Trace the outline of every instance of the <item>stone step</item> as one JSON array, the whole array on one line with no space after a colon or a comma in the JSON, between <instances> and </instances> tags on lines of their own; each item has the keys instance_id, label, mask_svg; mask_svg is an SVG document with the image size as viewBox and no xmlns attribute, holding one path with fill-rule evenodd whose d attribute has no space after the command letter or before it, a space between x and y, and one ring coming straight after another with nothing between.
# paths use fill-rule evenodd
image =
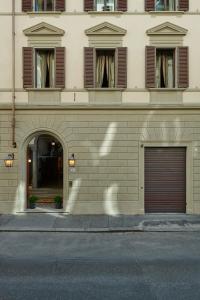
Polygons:
<instances>
[{"instance_id":1,"label":"stone step","mask_svg":"<svg viewBox=\"0 0 200 300\"><path fill-rule=\"evenodd\" d=\"M40 197L48 196L46 197L50 196L51 198L51 196L62 195L62 191L58 191L60 192L51 193L51 192L46 193L34 192L29 192L29 195L42 196Z\"/></svg>"},{"instance_id":2,"label":"stone step","mask_svg":"<svg viewBox=\"0 0 200 300\"><path fill-rule=\"evenodd\" d=\"M37 202L38 203L54 203L54 197L59 195L62 196L62 189L46 188L37 188L33 189L29 189L29 195L33 195L38 197L39 198Z\"/></svg>"},{"instance_id":3,"label":"stone step","mask_svg":"<svg viewBox=\"0 0 200 300\"><path fill-rule=\"evenodd\" d=\"M38 194L42 195L46 194L50 195L54 194L52 195L57 194L62 194L62 189L29 189L29 194L31 194L38 195Z\"/></svg>"},{"instance_id":4,"label":"stone step","mask_svg":"<svg viewBox=\"0 0 200 300\"><path fill-rule=\"evenodd\" d=\"M35 188L33 189L29 188L29 191L36 192L42 192L40 193L47 192L51 192L62 191L62 189L56 188Z\"/></svg>"}]
</instances>

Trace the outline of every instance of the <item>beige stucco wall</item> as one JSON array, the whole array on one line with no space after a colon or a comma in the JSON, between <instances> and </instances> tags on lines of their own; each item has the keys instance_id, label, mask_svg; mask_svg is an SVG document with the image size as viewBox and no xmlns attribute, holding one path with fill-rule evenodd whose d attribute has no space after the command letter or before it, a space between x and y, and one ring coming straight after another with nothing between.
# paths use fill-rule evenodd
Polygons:
<instances>
[{"instance_id":1,"label":"beige stucco wall","mask_svg":"<svg viewBox=\"0 0 200 300\"><path fill-rule=\"evenodd\" d=\"M24 35L23 30L29 27L37 24L43 21L65 30L65 34L62 39L62 46L66 46L66 88L62 93L62 101L65 103L74 102L74 90L76 93L76 103L89 102L89 97L88 93L83 87L83 47L89 45L88 38L84 32L86 29L106 21L123 28L127 30L127 34L123 37L123 46L128 46L128 89L122 93L122 103L150 103L149 91L145 89L145 46L149 44L149 38L146 34L146 30L167 21L186 28L188 32L184 39L184 45L189 46L189 58L190 66L189 71L190 79L189 88L183 96L184 103L192 103L193 97L195 104L200 96L200 78L199 74L200 64L200 44L196 42L200 34L200 27L198 26L200 17L200 1L190 0L190 11L186 13L144 13L144 4L142 0L134 1L128 1L129 12L122 14L103 14L87 13L83 12L83 0L66 0L66 12L59 14L27 14L21 12L21 0L16 0L16 85L17 90L16 103L28 102L28 98L22 87L22 47L28 45L28 38ZM0 63L4 70L0 72L0 103L7 103L9 98L9 90L12 86L11 75L11 56L12 52L11 41L11 0L7 1L1 1L0 6L0 34L4 47L1 47Z\"/></svg>"},{"instance_id":2,"label":"beige stucco wall","mask_svg":"<svg viewBox=\"0 0 200 300\"><path fill-rule=\"evenodd\" d=\"M76 214L80 213L84 214L97 213L113 214L117 212L123 214L144 214L144 198L140 187L144 187L143 176L143 151L141 145L174 146L187 146L187 213L200 213L200 200L199 196L200 184L199 176L200 172L200 110L178 110L174 111L166 110L97 110L71 110L39 110L17 110L17 119L16 137L18 148L13 150L11 146L10 114L8 111L0 112L1 127L0 154L0 212L10 212L23 211L26 206L23 199L23 193L25 193L25 155L27 140L33 132L41 131L55 134L63 144L65 156L64 167L65 172L64 185L64 211ZM3 159L9 151L15 153L14 168L5 169ZM75 154L77 164L75 173L70 173L67 166L67 159L71 152ZM73 188L69 189L69 183L72 179L74 184Z\"/></svg>"}]
</instances>

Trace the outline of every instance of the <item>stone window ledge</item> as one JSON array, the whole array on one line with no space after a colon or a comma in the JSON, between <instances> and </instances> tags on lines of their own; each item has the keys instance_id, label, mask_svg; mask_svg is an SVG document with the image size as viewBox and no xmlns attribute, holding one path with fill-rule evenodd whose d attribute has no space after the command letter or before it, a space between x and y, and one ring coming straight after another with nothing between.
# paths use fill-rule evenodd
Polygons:
<instances>
[{"instance_id":1,"label":"stone window ledge","mask_svg":"<svg viewBox=\"0 0 200 300\"><path fill-rule=\"evenodd\" d=\"M94 91L102 92L100 91L105 92L110 92L115 91L113 92L118 91L122 91L125 89L123 88L87 88L88 91L92 91L96 92Z\"/></svg>"},{"instance_id":2,"label":"stone window ledge","mask_svg":"<svg viewBox=\"0 0 200 300\"><path fill-rule=\"evenodd\" d=\"M38 11L40 12L36 11L31 11L26 13L29 15L35 15L33 16L42 15L59 15L63 13L62 11Z\"/></svg>"},{"instance_id":3,"label":"stone window ledge","mask_svg":"<svg viewBox=\"0 0 200 300\"><path fill-rule=\"evenodd\" d=\"M97 15L103 15L101 14L110 15L115 15L124 14L124 12L122 11L88 11L88 14L94 15L92 14Z\"/></svg>"},{"instance_id":4,"label":"stone window ledge","mask_svg":"<svg viewBox=\"0 0 200 300\"><path fill-rule=\"evenodd\" d=\"M150 14L161 15L178 15L176 14L180 15L185 14L185 11L149 11Z\"/></svg>"},{"instance_id":5,"label":"stone window ledge","mask_svg":"<svg viewBox=\"0 0 200 300\"><path fill-rule=\"evenodd\" d=\"M25 88L26 91L42 92L46 92L57 91L61 91L64 89L60 88Z\"/></svg>"},{"instance_id":6,"label":"stone window ledge","mask_svg":"<svg viewBox=\"0 0 200 300\"><path fill-rule=\"evenodd\" d=\"M188 88L148 88L149 91L156 92L156 91L159 92L178 92L186 90Z\"/></svg>"}]
</instances>

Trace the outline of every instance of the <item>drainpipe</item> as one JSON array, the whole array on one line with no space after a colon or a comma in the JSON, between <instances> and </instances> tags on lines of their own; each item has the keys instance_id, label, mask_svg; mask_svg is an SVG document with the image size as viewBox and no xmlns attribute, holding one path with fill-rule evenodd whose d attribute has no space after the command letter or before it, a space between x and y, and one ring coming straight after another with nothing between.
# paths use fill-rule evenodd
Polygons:
<instances>
[{"instance_id":1,"label":"drainpipe","mask_svg":"<svg viewBox=\"0 0 200 300\"><path fill-rule=\"evenodd\" d=\"M16 99L15 92L15 0L12 0L12 144L13 148L16 148L15 133L15 97Z\"/></svg>"}]
</instances>

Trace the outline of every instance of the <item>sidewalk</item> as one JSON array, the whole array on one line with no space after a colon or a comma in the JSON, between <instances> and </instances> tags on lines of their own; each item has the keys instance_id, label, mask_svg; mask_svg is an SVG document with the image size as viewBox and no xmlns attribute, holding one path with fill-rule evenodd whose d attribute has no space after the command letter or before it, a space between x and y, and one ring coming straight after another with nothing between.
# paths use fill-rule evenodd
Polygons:
<instances>
[{"instance_id":1,"label":"sidewalk","mask_svg":"<svg viewBox=\"0 0 200 300\"><path fill-rule=\"evenodd\" d=\"M122 215L115 217L104 215L68 215L56 213L21 213L14 215L0 215L0 232L113 232L150 231L154 232L161 231L200 231L200 215L172 214L152 214L129 216Z\"/></svg>"}]
</instances>

